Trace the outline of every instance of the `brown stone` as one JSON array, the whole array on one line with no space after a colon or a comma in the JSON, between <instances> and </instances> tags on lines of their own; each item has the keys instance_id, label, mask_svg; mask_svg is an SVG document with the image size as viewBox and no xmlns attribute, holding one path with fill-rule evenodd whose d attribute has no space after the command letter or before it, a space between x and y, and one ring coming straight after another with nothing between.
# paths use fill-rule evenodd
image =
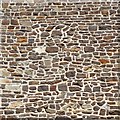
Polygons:
<instances>
[{"instance_id":1,"label":"brown stone","mask_svg":"<svg viewBox=\"0 0 120 120\"><path fill-rule=\"evenodd\" d=\"M25 37L19 37L17 40L17 42L21 43L26 42L27 42L27 38Z\"/></svg>"},{"instance_id":2,"label":"brown stone","mask_svg":"<svg viewBox=\"0 0 120 120\"><path fill-rule=\"evenodd\" d=\"M106 113L105 109L101 109L100 111L100 115L105 115L105 111Z\"/></svg>"},{"instance_id":3,"label":"brown stone","mask_svg":"<svg viewBox=\"0 0 120 120\"><path fill-rule=\"evenodd\" d=\"M41 37L48 37L49 35L49 33L47 32L42 32L41 35Z\"/></svg>"},{"instance_id":4,"label":"brown stone","mask_svg":"<svg viewBox=\"0 0 120 120\"><path fill-rule=\"evenodd\" d=\"M2 21L2 25L9 25L9 20L3 19Z\"/></svg>"},{"instance_id":5,"label":"brown stone","mask_svg":"<svg viewBox=\"0 0 120 120\"><path fill-rule=\"evenodd\" d=\"M18 20L13 20L12 18L11 23L11 25L18 25Z\"/></svg>"},{"instance_id":6,"label":"brown stone","mask_svg":"<svg viewBox=\"0 0 120 120\"><path fill-rule=\"evenodd\" d=\"M99 59L100 63L105 64L109 63L109 60L105 59Z\"/></svg>"},{"instance_id":7,"label":"brown stone","mask_svg":"<svg viewBox=\"0 0 120 120\"><path fill-rule=\"evenodd\" d=\"M120 110L112 110L108 112L110 113L108 114L112 115L116 115L120 116Z\"/></svg>"},{"instance_id":8,"label":"brown stone","mask_svg":"<svg viewBox=\"0 0 120 120\"><path fill-rule=\"evenodd\" d=\"M101 12L103 16L108 16L108 10L104 10L104 8Z\"/></svg>"},{"instance_id":9,"label":"brown stone","mask_svg":"<svg viewBox=\"0 0 120 120\"><path fill-rule=\"evenodd\" d=\"M62 84L58 84L58 90L61 91L67 91L67 85L64 83L60 83Z\"/></svg>"},{"instance_id":10,"label":"brown stone","mask_svg":"<svg viewBox=\"0 0 120 120\"><path fill-rule=\"evenodd\" d=\"M58 52L58 47L46 47L46 52L50 53L54 53Z\"/></svg>"},{"instance_id":11,"label":"brown stone","mask_svg":"<svg viewBox=\"0 0 120 120\"><path fill-rule=\"evenodd\" d=\"M56 31L58 30L54 31L56 30L52 31L52 32L51 36L54 37L58 37L62 36L62 35L61 31Z\"/></svg>"},{"instance_id":12,"label":"brown stone","mask_svg":"<svg viewBox=\"0 0 120 120\"><path fill-rule=\"evenodd\" d=\"M85 48L84 46L84 51L87 52L94 52L95 48L94 50L94 47L86 46Z\"/></svg>"},{"instance_id":13,"label":"brown stone","mask_svg":"<svg viewBox=\"0 0 120 120\"><path fill-rule=\"evenodd\" d=\"M69 87L70 92L80 91L82 89L80 87L76 86L74 87Z\"/></svg>"},{"instance_id":14,"label":"brown stone","mask_svg":"<svg viewBox=\"0 0 120 120\"><path fill-rule=\"evenodd\" d=\"M38 68L38 66L33 64L30 64L29 67L35 70L39 69Z\"/></svg>"}]
</instances>

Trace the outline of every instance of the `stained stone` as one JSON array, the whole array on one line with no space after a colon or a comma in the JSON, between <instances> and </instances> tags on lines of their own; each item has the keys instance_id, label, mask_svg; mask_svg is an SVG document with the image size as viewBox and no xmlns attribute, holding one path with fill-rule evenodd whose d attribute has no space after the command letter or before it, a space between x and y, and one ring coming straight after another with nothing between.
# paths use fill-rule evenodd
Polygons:
<instances>
[{"instance_id":1,"label":"stained stone","mask_svg":"<svg viewBox=\"0 0 120 120\"><path fill-rule=\"evenodd\" d=\"M49 33L47 32L42 32L41 37L48 37L49 35Z\"/></svg>"},{"instance_id":2,"label":"stained stone","mask_svg":"<svg viewBox=\"0 0 120 120\"><path fill-rule=\"evenodd\" d=\"M97 30L97 26L95 26L91 25L90 27L89 25L89 30L92 31L96 31Z\"/></svg>"},{"instance_id":3,"label":"stained stone","mask_svg":"<svg viewBox=\"0 0 120 120\"><path fill-rule=\"evenodd\" d=\"M18 25L18 20L13 20L12 18L11 23L11 25Z\"/></svg>"}]
</instances>

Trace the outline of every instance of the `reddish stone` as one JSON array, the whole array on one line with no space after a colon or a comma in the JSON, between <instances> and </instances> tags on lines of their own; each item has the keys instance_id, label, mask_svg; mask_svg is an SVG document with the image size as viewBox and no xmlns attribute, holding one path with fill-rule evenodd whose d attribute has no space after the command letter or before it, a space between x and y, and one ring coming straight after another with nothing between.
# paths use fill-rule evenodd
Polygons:
<instances>
[{"instance_id":1,"label":"reddish stone","mask_svg":"<svg viewBox=\"0 0 120 120\"><path fill-rule=\"evenodd\" d=\"M9 20L3 19L2 21L2 25L9 25Z\"/></svg>"},{"instance_id":2,"label":"reddish stone","mask_svg":"<svg viewBox=\"0 0 120 120\"><path fill-rule=\"evenodd\" d=\"M99 59L99 60L102 64L106 64L109 63L109 60L105 59Z\"/></svg>"},{"instance_id":3,"label":"reddish stone","mask_svg":"<svg viewBox=\"0 0 120 120\"><path fill-rule=\"evenodd\" d=\"M50 91L56 91L56 87L57 86L54 85L50 86Z\"/></svg>"}]
</instances>

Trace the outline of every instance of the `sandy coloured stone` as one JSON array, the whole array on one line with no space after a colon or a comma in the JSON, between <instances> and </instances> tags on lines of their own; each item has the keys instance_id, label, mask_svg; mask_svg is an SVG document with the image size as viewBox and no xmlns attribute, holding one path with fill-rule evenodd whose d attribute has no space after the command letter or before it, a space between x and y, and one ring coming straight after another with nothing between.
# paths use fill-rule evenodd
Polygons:
<instances>
[{"instance_id":1,"label":"sandy coloured stone","mask_svg":"<svg viewBox=\"0 0 120 120\"><path fill-rule=\"evenodd\" d=\"M18 37L17 41L18 43L22 43L27 42L27 37Z\"/></svg>"}]
</instances>

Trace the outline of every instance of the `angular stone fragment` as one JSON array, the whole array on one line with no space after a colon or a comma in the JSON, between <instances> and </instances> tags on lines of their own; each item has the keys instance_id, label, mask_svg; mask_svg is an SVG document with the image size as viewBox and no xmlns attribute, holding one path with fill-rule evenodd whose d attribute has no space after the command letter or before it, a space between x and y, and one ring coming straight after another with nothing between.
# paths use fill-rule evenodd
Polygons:
<instances>
[{"instance_id":1,"label":"angular stone fragment","mask_svg":"<svg viewBox=\"0 0 120 120\"><path fill-rule=\"evenodd\" d=\"M60 83L62 84L58 84L58 90L61 91L67 91L67 85L64 83Z\"/></svg>"},{"instance_id":2,"label":"angular stone fragment","mask_svg":"<svg viewBox=\"0 0 120 120\"><path fill-rule=\"evenodd\" d=\"M56 30L52 31L52 32L51 36L54 37L58 37L62 36L62 35L61 31L56 31L58 30L54 31Z\"/></svg>"},{"instance_id":3,"label":"angular stone fragment","mask_svg":"<svg viewBox=\"0 0 120 120\"><path fill-rule=\"evenodd\" d=\"M54 53L58 52L58 47L46 47L46 52L50 53Z\"/></svg>"},{"instance_id":4,"label":"angular stone fragment","mask_svg":"<svg viewBox=\"0 0 120 120\"><path fill-rule=\"evenodd\" d=\"M76 76L75 75L75 71L68 71L67 73L66 71L66 77L68 78Z\"/></svg>"},{"instance_id":5,"label":"angular stone fragment","mask_svg":"<svg viewBox=\"0 0 120 120\"><path fill-rule=\"evenodd\" d=\"M86 46L85 48L84 46L84 51L87 52L94 52L95 51L94 47Z\"/></svg>"}]
</instances>

